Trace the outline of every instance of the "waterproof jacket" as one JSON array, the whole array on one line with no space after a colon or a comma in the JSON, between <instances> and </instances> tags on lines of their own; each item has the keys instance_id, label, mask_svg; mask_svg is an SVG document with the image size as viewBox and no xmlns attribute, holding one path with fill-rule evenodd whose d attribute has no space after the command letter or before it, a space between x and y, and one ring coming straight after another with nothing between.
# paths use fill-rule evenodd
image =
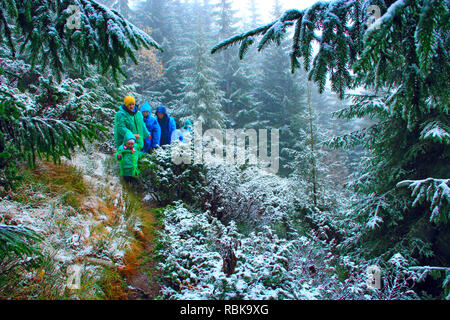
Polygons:
<instances>
[{"instance_id":1,"label":"waterproof jacket","mask_svg":"<svg viewBox=\"0 0 450 320\"><path fill-rule=\"evenodd\" d=\"M160 144L161 129L158 122L155 117L151 116L152 111L150 106L148 102L146 102L140 107L140 112L142 113L147 110L150 114L146 117L143 116L143 120L149 132L151 136L150 140L149 138L145 138L146 146L153 147L158 147Z\"/></svg>"},{"instance_id":2,"label":"waterproof jacket","mask_svg":"<svg viewBox=\"0 0 450 320\"><path fill-rule=\"evenodd\" d=\"M173 133L176 129L176 124L174 118L169 116L167 112L166 107L162 106L158 106L160 107L157 107L156 113L161 113L165 115L163 119L159 119L157 116L157 120L160 126L161 130L161 132L160 145L171 144L171 138Z\"/></svg>"},{"instance_id":3,"label":"waterproof jacket","mask_svg":"<svg viewBox=\"0 0 450 320\"><path fill-rule=\"evenodd\" d=\"M127 132L124 137L123 142L119 147L117 153L115 154L116 160L120 161L119 162L120 170L120 175L123 176L135 177L139 175L138 164L139 157L140 151L135 150L136 142L132 150L128 149L125 145L127 141L131 139L136 140L134 136L131 132Z\"/></svg>"},{"instance_id":4,"label":"waterproof jacket","mask_svg":"<svg viewBox=\"0 0 450 320\"><path fill-rule=\"evenodd\" d=\"M123 142L124 138L127 133L139 134L141 138L136 140L135 149L139 151L143 148L144 144L144 139L149 137L149 133L144 123L142 113L138 112L138 108L139 107L135 106L134 110L130 112L123 104L119 109L115 116L114 131L115 145L118 149Z\"/></svg>"},{"instance_id":5,"label":"waterproof jacket","mask_svg":"<svg viewBox=\"0 0 450 320\"><path fill-rule=\"evenodd\" d=\"M187 119L187 121L186 119L182 128L184 131L188 131L189 133L193 133L193 126L191 122Z\"/></svg>"}]
</instances>

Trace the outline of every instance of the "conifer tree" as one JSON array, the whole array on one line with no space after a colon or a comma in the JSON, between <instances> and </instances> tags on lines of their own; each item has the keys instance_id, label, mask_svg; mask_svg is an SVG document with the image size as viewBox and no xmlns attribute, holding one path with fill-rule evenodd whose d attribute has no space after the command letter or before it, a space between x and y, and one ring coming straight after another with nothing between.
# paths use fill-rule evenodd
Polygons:
<instances>
[{"instance_id":1,"label":"conifer tree","mask_svg":"<svg viewBox=\"0 0 450 320\"><path fill-rule=\"evenodd\" d=\"M190 4L177 0L171 2L172 9L168 13L167 21L171 26L171 31L166 42L167 49L162 55L162 59L165 71L160 83L157 89L162 93L161 98L163 104L177 108L180 106L183 95L183 87L184 89L183 78L184 72L191 66L189 56L192 40L195 34L196 19L195 15L191 13Z\"/></svg>"},{"instance_id":2,"label":"conifer tree","mask_svg":"<svg viewBox=\"0 0 450 320\"><path fill-rule=\"evenodd\" d=\"M221 88L224 92L223 108L226 113L231 113L231 110L233 103L230 97L232 93L232 79L236 70L231 61L232 57L237 57L230 52L226 51L221 53L216 57L217 61L217 70L221 73L221 78L219 83ZM231 8L231 2L227 0L221 0L217 5L217 13L218 17L217 24L219 29L218 32L218 39L225 39L237 31L234 25L236 21L234 17L234 12Z\"/></svg>"},{"instance_id":3,"label":"conifer tree","mask_svg":"<svg viewBox=\"0 0 450 320\"><path fill-rule=\"evenodd\" d=\"M257 27L260 23L260 15L257 8L257 1L255 0L248 0L248 5L250 13L250 27L253 28Z\"/></svg>"},{"instance_id":4,"label":"conifer tree","mask_svg":"<svg viewBox=\"0 0 450 320\"><path fill-rule=\"evenodd\" d=\"M189 53L190 65L191 67L185 71L183 82L184 83L183 94L180 109L176 112L179 116L191 118L202 122L205 128L215 128L219 129L225 127L225 114L223 113L221 101L224 93L218 88L218 73L213 68L214 61L207 51L208 43L208 39L206 31L210 28L204 18L205 14L205 7L197 2L193 8L197 13L197 20L195 37L192 42L192 48Z\"/></svg>"},{"instance_id":5,"label":"conifer tree","mask_svg":"<svg viewBox=\"0 0 450 320\"><path fill-rule=\"evenodd\" d=\"M292 159L289 152L286 151L292 148L299 138L297 128L299 123L295 124L295 117L305 109L306 105L306 90L304 90L304 83L299 74L292 75L288 70L289 66L289 60L286 56L287 52L287 42L280 40L280 46L268 48L255 63L255 67L258 71L254 91L256 99L259 103L255 111L255 116L247 127L269 129L280 129L280 163L281 167L280 174L287 175L290 171L289 163ZM282 11L279 2L274 2L273 11L273 17L277 16ZM302 128L306 131L306 127Z\"/></svg>"},{"instance_id":6,"label":"conifer tree","mask_svg":"<svg viewBox=\"0 0 450 320\"><path fill-rule=\"evenodd\" d=\"M62 76L67 64L78 67L82 71L86 70L87 65L94 63L102 74L111 71L115 79L118 80L118 73L124 74L120 64L128 57L136 62L134 51L141 47L162 49L159 45L149 36L128 22L119 13L91 0L67 0L61 1L49 0L45 1L23 0L11 0L0 3L0 28L2 37L8 41L12 56L24 53L28 55L32 66L40 65L49 68L55 75L57 80L61 80Z\"/></svg>"},{"instance_id":7,"label":"conifer tree","mask_svg":"<svg viewBox=\"0 0 450 320\"><path fill-rule=\"evenodd\" d=\"M188 55L189 45L193 35L195 23L195 18L190 12L190 3L181 2L180 0L160 0L156 1L145 1L138 3L136 10L133 12L137 25L142 28L150 28L151 34L165 49L163 53L155 52L156 56L162 67L163 74L155 81L148 81L140 88L140 92L144 95L145 99L155 106L162 104L174 108L179 104L183 87L182 80L182 72L188 68Z\"/></svg>"},{"instance_id":8,"label":"conifer tree","mask_svg":"<svg viewBox=\"0 0 450 320\"><path fill-rule=\"evenodd\" d=\"M224 96L222 100L223 109L227 116L232 121L231 125L241 127L246 125L251 121L240 113L253 109L257 104L253 90L254 86L255 76L248 67L240 61L234 49L229 51L225 51L215 57L216 63L216 69L219 74L219 87L224 92ZM217 34L217 39L225 39L237 31L236 23L239 21L235 16L236 11L232 9L231 1L227 0L222 0L216 6L216 14L218 18L216 22L218 27Z\"/></svg>"}]
</instances>

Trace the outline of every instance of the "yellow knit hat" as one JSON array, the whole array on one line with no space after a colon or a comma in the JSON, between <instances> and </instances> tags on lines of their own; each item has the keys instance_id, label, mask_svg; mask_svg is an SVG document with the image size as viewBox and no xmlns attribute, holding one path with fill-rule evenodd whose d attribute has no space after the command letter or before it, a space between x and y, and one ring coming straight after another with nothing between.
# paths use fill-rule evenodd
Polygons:
<instances>
[{"instance_id":1,"label":"yellow knit hat","mask_svg":"<svg viewBox=\"0 0 450 320\"><path fill-rule=\"evenodd\" d=\"M135 100L134 97L130 96L126 96L124 99L124 103L126 107L127 106L130 104L135 104Z\"/></svg>"}]
</instances>

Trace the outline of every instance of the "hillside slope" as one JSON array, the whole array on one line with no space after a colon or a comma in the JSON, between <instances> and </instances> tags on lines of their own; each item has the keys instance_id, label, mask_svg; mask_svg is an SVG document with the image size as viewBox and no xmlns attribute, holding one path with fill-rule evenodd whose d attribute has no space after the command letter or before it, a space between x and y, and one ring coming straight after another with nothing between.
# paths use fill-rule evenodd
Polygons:
<instances>
[{"instance_id":1,"label":"hillside slope","mask_svg":"<svg viewBox=\"0 0 450 320\"><path fill-rule=\"evenodd\" d=\"M154 226L153 214L150 208L142 202L137 194L123 187L118 177L116 164L112 156L96 150L92 147L86 152L77 152L70 161L66 159L59 165L41 161L34 170L23 168L24 180L19 189L0 200L0 224L23 226L33 230L42 237L41 241L35 244L42 255L18 259L13 257L0 263L0 274L1 298L49 299L128 299L153 298L157 296L159 291L157 282L150 286L148 272L154 272L154 263L148 258L141 268L140 263L147 251L151 251Z\"/></svg>"}]
</instances>

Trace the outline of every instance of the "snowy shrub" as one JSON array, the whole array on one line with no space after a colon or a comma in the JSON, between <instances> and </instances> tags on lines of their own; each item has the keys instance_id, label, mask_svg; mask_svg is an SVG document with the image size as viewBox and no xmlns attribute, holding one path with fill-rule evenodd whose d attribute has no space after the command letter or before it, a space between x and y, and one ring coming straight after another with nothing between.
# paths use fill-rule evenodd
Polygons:
<instances>
[{"instance_id":1,"label":"snowy shrub","mask_svg":"<svg viewBox=\"0 0 450 320\"><path fill-rule=\"evenodd\" d=\"M139 187L154 197L163 206L178 200L184 201L193 205L201 203L204 195L205 173L205 167L201 164L186 164L182 163L178 164L172 161L171 154L171 145L158 148L151 154L143 158L140 162L139 166L141 174Z\"/></svg>"},{"instance_id":2,"label":"snowy shrub","mask_svg":"<svg viewBox=\"0 0 450 320\"><path fill-rule=\"evenodd\" d=\"M316 238L296 237L292 240L280 238L268 225L259 232L253 232L247 237L240 235L233 221L227 227L206 212L192 212L179 202L173 207L169 208L164 212L164 221L165 229L161 232L159 256L161 270L164 274L162 294L165 299L326 299L337 298L342 294L343 285L339 280L334 267L335 257L327 247ZM224 252L227 248L231 249L236 260L232 273L225 273L226 259Z\"/></svg>"},{"instance_id":3,"label":"snowy shrub","mask_svg":"<svg viewBox=\"0 0 450 320\"><path fill-rule=\"evenodd\" d=\"M194 152L192 147L191 164L175 163L172 158L172 151L173 145L156 149L153 153L143 158L140 163L141 178L139 186L152 195L162 205L167 205L179 200L207 212L211 216L219 219L222 223L227 224L233 220L238 223L244 223L253 228L285 221L284 225L292 223L295 217L295 212L299 207L308 208L306 201L301 200L306 198L302 188L298 188L297 181L265 173L255 165L242 166L218 162L214 163L196 164L193 158Z\"/></svg>"},{"instance_id":4,"label":"snowy shrub","mask_svg":"<svg viewBox=\"0 0 450 320\"><path fill-rule=\"evenodd\" d=\"M159 267L162 272L162 299L308 299L354 299L359 300L374 299L381 300L404 299L418 299L417 295L412 289L417 281L426 276L427 270L414 271L407 260L399 253L393 255L388 262L363 260L351 256L339 255L333 242L322 241L314 234L308 237L296 234L289 239L279 237L269 225L245 236L238 232L236 224L233 220L226 226L207 212L197 211L189 209L181 202L176 202L174 207L168 207L164 212L163 220L165 228L160 233L158 254ZM381 272L381 288L375 288L369 285L368 271L375 265L379 265Z\"/></svg>"},{"instance_id":5,"label":"snowy shrub","mask_svg":"<svg viewBox=\"0 0 450 320\"><path fill-rule=\"evenodd\" d=\"M203 206L212 216L216 217L225 224L234 219L239 222L248 221L253 226L270 224L280 220L286 215L292 215L294 210L294 204L296 199L301 198L302 190L293 191L297 189L293 181L273 175L269 175L265 174L255 166L251 166L244 168L234 165L217 164L219 165L206 165L206 180L206 198Z\"/></svg>"},{"instance_id":6,"label":"snowy shrub","mask_svg":"<svg viewBox=\"0 0 450 320\"><path fill-rule=\"evenodd\" d=\"M413 289L418 279L417 273L410 269L410 264L400 253L396 253L386 262L380 259L374 260L365 260L343 255L338 258L340 276L343 282L342 290L340 294L340 299L349 299L364 300L368 299L375 300L405 300L418 299L418 295ZM379 287L374 286L375 280L368 275L373 272L375 267L379 272Z\"/></svg>"},{"instance_id":7,"label":"snowy shrub","mask_svg":"<svg viewBox=\"0 0 450 320\"><path fill-rule=\"evenodd\" d=\"M209 297L206 292L213 289L213 283L226 275L221 271L222 265L222 260L220 254L218 253L216 240L219 240L219 235L226 230L215 218L213 223L209 222L210 217L206 214L196 214L188 210L181 204L177 204L176 207L165 210L164 215L164 229L160 236L160 240L162 248L159 252L160 264L160 268L164 275L162 293L164 298L176 299L180 295L186 294L189 298L189 289L193 286L201 286L203 293L196 292L191 298L197 297L205 299Z\"/></svg>"},{"instance_id":8,"label":"snowy shrub","mask_svg":"<svg viewBox=\"0 0 450 320\"><path fill-rule=\"evenodd\" d=\"M241 284L239 294L248 299L327 299L336 294L339 283L331 265L333 258L330 252L316 239L310 239L298 236L291 240L279 238L268 225L261 232L253 233L248 237L242 240L241 248L237 253L239 257L236 274L232 276L231 280Z\"/></svg>"}]
</instances>

